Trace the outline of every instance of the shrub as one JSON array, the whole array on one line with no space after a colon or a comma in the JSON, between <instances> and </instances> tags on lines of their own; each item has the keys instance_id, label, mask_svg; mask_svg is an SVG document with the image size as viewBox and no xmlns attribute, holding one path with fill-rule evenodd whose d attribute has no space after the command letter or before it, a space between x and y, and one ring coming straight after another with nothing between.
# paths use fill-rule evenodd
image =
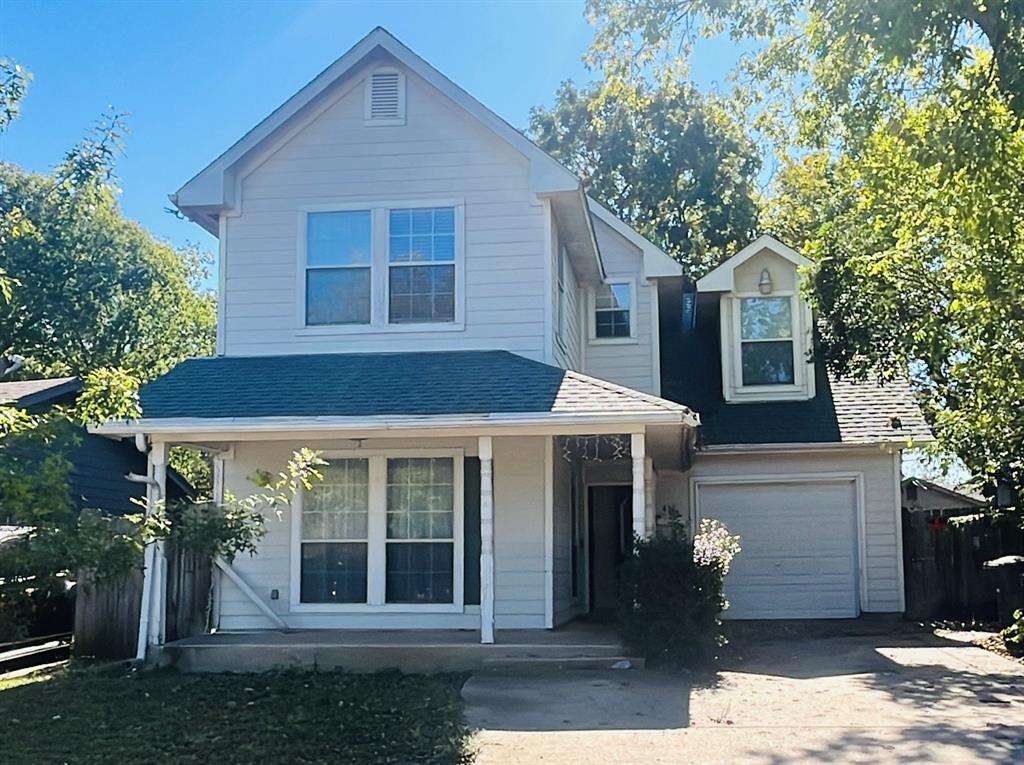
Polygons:
<instances>
[{"instance_id":1,"label":"shrub","mask_svg":"<svg viewBox=\"0 0 1024 765\"><path fill-rule=\"evenodd\" d=\"M1016 655L1020 655L1024 654L1024 610L1019 609L1014 612L1013 616L1014 622L1000 632L1000 634L1008 651Z\"/></svg>"},{"instance_id":2,"label":"shrub","mask_svg":"<svg viewBox=\"0 0 1024 765\"><path fill-rule=\"evenodd\" d=\"M650 662L674 667L697 668L708 665L716 659L719 648L726 642L719 614L729 606L723 595L723 581L733 558L740 550L739 537L731 534L721 522L706 519L701 521L697 535L691 540L684 525L678 523L667 536L636 541L634 555L623 564L620 620L626 645Z\"/></svg>"}]
</instances>

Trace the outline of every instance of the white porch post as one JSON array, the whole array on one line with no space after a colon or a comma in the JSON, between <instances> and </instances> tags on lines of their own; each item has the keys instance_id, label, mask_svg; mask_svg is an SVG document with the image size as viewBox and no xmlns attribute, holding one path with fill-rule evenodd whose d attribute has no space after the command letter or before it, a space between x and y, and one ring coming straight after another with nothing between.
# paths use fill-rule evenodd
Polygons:
<instances>
[{"instance_id":1,"label":"white porch post","mask_svg":"<svg viewBox=\"0 0 1024 765\"><path fill-rule=\"evenodd\" d=\"M631 437L632 479L632 524L633 534L641 540L647 538L646 515L646 466L645 437L644 433L634 433Z\"/></svg>"},{"instance_id":2,"label":"white porch post","mask_svg":"<svg viewBox=\"0 0 1024 765\"><path fill-rule=\"evenodd\" d=\"M478 454L480 462L480 533L481 537L480 560L480 586L481 644L494 644L494 513L493 490L493 442L491 436L480 436L478 440Z\"/></svg>"}]
</instances>

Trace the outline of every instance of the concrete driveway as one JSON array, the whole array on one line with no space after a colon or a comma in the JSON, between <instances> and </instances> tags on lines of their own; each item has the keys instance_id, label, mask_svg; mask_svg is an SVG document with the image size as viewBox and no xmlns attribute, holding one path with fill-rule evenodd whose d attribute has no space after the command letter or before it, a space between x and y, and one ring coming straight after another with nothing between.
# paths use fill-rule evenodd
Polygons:
<instances>
[{"instance_id":1,"label":"concrete driveway","mask_svg":"<svg viewBox=\"0 0 1024 765\"><path fill-rule=\"evenodd\" d=\"M805 635L757 642L746 640L718 678L703 680L691 676L632 670L472 676L463 689L469 723L478 730L479 765L514 763L723 763L828 763L1024 762L1024 666L973 646L903 629L894 634Z\"/></svg>"}]
</instances>

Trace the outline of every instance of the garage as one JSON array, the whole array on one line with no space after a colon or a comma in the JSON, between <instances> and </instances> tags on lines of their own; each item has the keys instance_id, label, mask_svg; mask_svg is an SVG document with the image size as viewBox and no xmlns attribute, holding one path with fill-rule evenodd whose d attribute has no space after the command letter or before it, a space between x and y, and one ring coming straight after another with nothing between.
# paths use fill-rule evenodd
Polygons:
<instances>
[{"instance_id":1,"label":"garage","mask_svg":"<svg viewBox=\"0 0 1024 765\"><path fill-rule=\"evenodd\" d=\"M806 479L780 481L697 478L694 482L694 499L698 518L712 518L722 521L734 533L741 535L742 552L735 560L725 583L726 596L730 603L725 619L752 619L849 618L858 616L858 558L857 485L853 479Z\"/></svg>"}]
</instances>

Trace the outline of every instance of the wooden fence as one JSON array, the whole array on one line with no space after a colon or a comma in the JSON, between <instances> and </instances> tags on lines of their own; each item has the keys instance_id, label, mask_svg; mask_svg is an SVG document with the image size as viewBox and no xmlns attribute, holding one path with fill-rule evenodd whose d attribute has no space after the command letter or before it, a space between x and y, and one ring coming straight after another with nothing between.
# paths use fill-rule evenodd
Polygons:
<instances>
[{"instance_id":1,"label":"wooden fence","mask_svg":"<svg viewBox=\"0 0 1024 765\"><path fill-rule=\"evenodd\" d=\"M996 620L997 612L995 584L992 574L983 569L983 562L1006 555L1024 553L1024 534L1014 522L985 518L959 526L950 522L950 517L976 512L976 507L968 511L903 511L903 523L906 599L906 616L912 619L992 622Z\"/></svg>"},{"instance_id":2,"label":"wooden fence","mask_svg":"<svg viewBox=\"0 0 1024 765\"><path fill-rule=\"evenodd\" d=\"M110 659L124 659L136 656L142 587L142 572L138 571L118 581L95 583L88 574L80 573L76 589L74 628L75 654L83 656L92 656ZM210 558L191 552L168 549L167 582L166 640L170 641L203 633L207 630L212 572Z\"/></svg>"}]
</instances>

